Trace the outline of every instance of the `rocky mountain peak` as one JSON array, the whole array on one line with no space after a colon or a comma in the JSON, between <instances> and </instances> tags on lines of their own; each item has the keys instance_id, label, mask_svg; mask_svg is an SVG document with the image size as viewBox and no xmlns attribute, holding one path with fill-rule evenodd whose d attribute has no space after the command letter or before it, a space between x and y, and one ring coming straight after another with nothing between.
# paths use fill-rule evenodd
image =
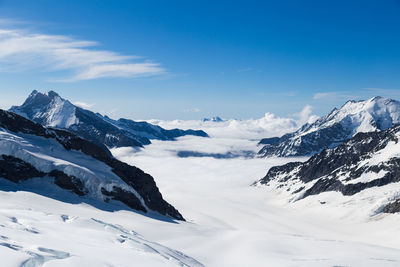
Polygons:
<instances>
[{"instance_id":1,"label":"rocky mountain peak","mask_svg":"<svg viewBox=\"0 0 400 267\"><path fill-rule=\"evenodd\" d=\"M14 106L9 110L48 127L66 129L80 136L97 144L105 145L109 147L136 146L140 147L151 143L149 139L169 140L173 140L178 137L186 135L208 136L205 132L201 131L173 129L169 130L144 122L138 122L126 119L114 120L108 117L76 106L53 91L42 93L34 90L21 106Z\"/></svg>"},{"instance_id":2,"label":"rocky mountain peak","mask_svg":"<svg viewBox=\"0 0 400 267\"><path fill-rule=\"evenodd\" d=\"M305 162L293 162L280 166L273 167L268 171L267 175L255 184L271 186L289 194L291 200L299 200L311 196L327 192L339 192L343 195L348 196L354 195L371 188L386 187L383 191L385 195L384 205L375 209L378 211L395 212L398 210L400 201L397 191L392 189L390 185L397 186L400 180L400 155L399 151L400 143L400 125L396 125L385 130L357 134L353 137L334 148L326 149L315 155Z\"/></svg>"},{"instance_id":3,"label":"rocky mountain peak","mask_svg":"<svg viewBox=\"0 0 400 267\"><path fill-rule=\"evenodd\" d=\"M328 115L322 117L311 124L303 125L300 129L295 132L287 134L277 139L275 138L273 144L271 144L271 138L263 139L260 141L260 145L264 145L258 154L261 156L308 156L319 152L326 148L335 147L358 133L363 132L381 131L400 123L400 102L392 99L377 96L368 100L358 101L351 100L346 102L341 108L332 110Z\"/></svg>"}]
</instances>

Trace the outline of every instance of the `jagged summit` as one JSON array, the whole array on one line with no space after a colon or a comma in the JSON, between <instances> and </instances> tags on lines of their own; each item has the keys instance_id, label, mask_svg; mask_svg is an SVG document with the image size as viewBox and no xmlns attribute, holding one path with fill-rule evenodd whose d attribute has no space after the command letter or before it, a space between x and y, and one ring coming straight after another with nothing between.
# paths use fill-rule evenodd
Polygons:
<instances>
[{"instance_id":1,"label":"jagged summit","mask_svg":"<svg viewBox=\"0 0 400 267\"><path fill-rule=\"evenodd\" d=\"M11 107L10 111L19 114L35 121L45 126L63 128L68 128L73 125L80 123L76 116L76 107L69 101L62 98L54 91L50 91L43 93L34 90L28 97L25 101L21 106L15 106Z\"/></svg>"},{"instance_id":2,"label":"jagged summit","mask_svg":"<svg viewBox=\"0 0 400 267\"><path fill-rule=\"evenodd\" d=\"M287 134L279 138L278 137L262 139L259 144L264 145L257 155L262 157L273 156L308 156L319 152L324 149L334 147L358 133L384 130L400 123L400 102L392 99L377 96L370 99L362 101L348 101L339 109L335 108L327 115L310 124L303 125L300 129L295 132Z\"/></svg>"},{"instance_id":3,"label":"jagged summit","mask_svg":"<svg viewBox=\"0 0 400 267\"><path fill-rule=\"evenodd\" d=\"M48 127L67 129L93 142L111 147L134 146L143 146L151 143L149 139L172 140L178 137L186 135L208 136L205 132L201 131L189 130L184 131L179 129L166 130L158 126L152 125L146 122L136 122L132 120L125 119L113 120L106 116L76 106L53 91L42 93L34 90L21 106L14 106L9 110Z\"/></svg>"},{"instance_id":4,"label":"jagged summit","mask_svg":"<svg viewBox=\"0 0 400 267\"><path fill-rule=\"evenodd\" d=\"M57 97L60 97L59 94L52 90L42 93L36 90L33 90L25 101L25 103L34 103L34 102L38 103L44 100L46 100L46 102L50 101Z\"/></svg>"}]
</instances>

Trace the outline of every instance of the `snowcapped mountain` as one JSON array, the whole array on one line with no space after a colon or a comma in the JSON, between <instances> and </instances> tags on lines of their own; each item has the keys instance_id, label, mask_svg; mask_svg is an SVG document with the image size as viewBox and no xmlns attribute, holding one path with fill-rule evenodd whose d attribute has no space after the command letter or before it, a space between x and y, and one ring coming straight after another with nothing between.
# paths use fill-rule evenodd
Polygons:
<instances>
[{"instance_id":1,"label":"snowcapped mountain","mask_svg":"<svg viewBox=\"0 0 400 267\"><path fill-rule=\"evenodd\" d=\"M98 146L67 131L44 127L23 117L11 112L0 110L0 177L16 183L34 178L40 178L45 183L51 183L85 198L102 200L106 202L113 201L118 201L133 209L146 213L158 213L179 220L184 220L180 213L171 205L164 200L152 177L141 170L115 159L106 148ZM65 109L69 111L72 107L66 102L60 106L50 116L59 118L56 113ZM59 122L72 121L62 118Z\"/></svg>"},{"instance_id":2,"label":"snowcapped mountain","mask_svg":"<svg viewBox=\"0 0 400 267\"><path fill-rule=\"evenodd\" d=\"M273 167L269 170L266 176L260 180L257 184L271 186L285 192L290 193L290 200L299 200L314 195L318 195L325 192L337 191L346 196L351 196L371 188L384 187L385 204L377 208L376 212L400 212L400 197L398 193L400 182L400 125L382 131L362 132L357 134L349 140L334 148L324 150L320 153L313 156L306 162L292 162L281 166ZM371 192L368 202L372 202L378 193ZM382 121L383 127L388 125L389 121ZM390 108L391 102L386 102Z\"/></svg>"},{"instance_id":3,"label":"snowcapped mountain","mask_svg":"<svg viewBox=\"0 0 400 267\"><path fill-rule=\"evenodd\" d=\"M208 118L204 118L203 117L202 122L221 122L225 121L218 116L214 116L216 117Z\"/></svg>"},{"instance_id":4,"label":"snowcapped mountain","mask_svg":"<svg viewBox=\"0 0 400 267\"><path fill-rule=\"evenodd\" d=\"M335 147L356 134L362 132L370 132L378 130L385 130L400 122L400 102L391 99L379 97L375 97L365 101L349 101L343 105L340 109L335 109L329 114L317 120L313 123L304 125L298 130L292 133L286 134L281 137L265 138L260 141L258 145L263 145L262 149L258 152L259 157L276 156L308 156L322 151L323 149Z\"/></svg>"},{"instance_id":5,"label":"snowcapped mountain","mask_svg":"<svg viewBox=\"0 0 400 267\"><path fill-rule=\"evenodd\" d=\"M150 124L146 122L136 122L132 120L124 119L114 120L106 116L101 115L74 105L69 101L62 98L53 91L42 93L34 90L21 106L14 106L9 110L48 127L67 129L90 141L110 147L139 146L150 144L150 139L169 140L173 140L178 137L186 135L194 135L206 137L208 136L204 131L198 130L182 130L178 129L166 130L158 126Z\"/></svg>"}]
</instances>

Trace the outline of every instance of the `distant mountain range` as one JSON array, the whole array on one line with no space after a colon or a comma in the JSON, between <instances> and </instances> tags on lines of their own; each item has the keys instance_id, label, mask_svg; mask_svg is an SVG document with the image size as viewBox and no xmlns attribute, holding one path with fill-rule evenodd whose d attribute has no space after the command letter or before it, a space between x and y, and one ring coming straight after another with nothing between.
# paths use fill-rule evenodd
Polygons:
<instances>
[{"instance_id":1,"label":"distant mountain range","mask_svg":"<svg viewBox=\"0 0 400 267\"><path fill-rule=\"evenodd\" d=\"M292 195L291 200L297 200L302 199L312 195L317 195L326 192L334 191L339 192L346 196L354 195L364 190L374 187L381 187L400 182L400 125L382 131L358 132L354 137L331 149L324 150L320 153L313 156L306 162L293 162L280 166L272 167L265 176L255 184L270 186L278 190L290 193ZM392 198L392 202L385 204L379 211L392 213L396 212L400 212L400 198L397 192L387 187L386 193L387 197ZM366 102L358 102L358 104L367 104L376 101L381 101L388 104L387 108L393 108L397 103L389 100L379 99L373 99ZM382 120L380 125L376 125L377 128L385 128L394 122L388 120ZM351 102L343 107L353 106L354 102ZM386 118L393 118L390 116L383 116ZM365 127L370 127L368 123Z\"/></svg>"},{"instance_id":2,"label":"distant mountain range","mask_svg":"<svg viewBox=\"0 0 400 267\"><path fill-rule=\"evenodd\" d=\"M152 177L141 170L115 159L108 150L67 131L51 128L46 128L41 125L14 113L0 110L0 177L17 183L36 178L46 183L54 184L75 194L83 197L82 201L87 198L95 199L107 202L112 201L118 201L133 209L146 213L158 213L179 220L184 220L181 214L171 205L164 200ZM52 92L44 95L34 92L23 107L29 106L36 109L24 109L30 116L53 126L68 128L73 127L81 122L92 118L97 122L97 115L75 107ZM85 127L89 129L95 125L93 121Z\"/></svg>"},{"instance_id":3,"label":"distant mountain range","mask_svg":"<svg viewBox=\"0 0 400 267\"><path fill-rule=\"evenodd\" d=\"M258 144L263 146L258 153L259 157L279 156L280 157L303 156L309 156L320 152L325 149L335 147L361 132L369 132L385 130L395 125L400 123L400 102L391 99L380 97L375 97L365 101L349 101L343 105L340 109L335 109L327 115L310 124L305 124L298 130L292 133L285 134L281 137L266 138L261 140Z\"/></svg>"},{"instance_id":4,"label":"distant mountain range","mask_svg":"<svg viewBox=\"0 0 400 267\"><path fill-rule=\"evenodd\" d=\"M205 122L221 122L225 121L218 116L214 116L216 117L208 118L203 118L202 121Z\"/></svg>"},{"instance_id":5,"label":"distant mountain range","mask_svg":"<svg viewBox=\"0 0 400 267\"><path fill-rule=\"evenodd\" d=\"M69 101L62 98L54 91L43 93L34 90L21 106L14 106L9 110L43 125L47 127L66 129L88 140L100 145L105 145L108 147L114 147L131 146L140 147L151 143L150 139L167 140L175 140L175 138L187 135L192 135L204 137L208 137L207 133L201 130L185 130L177 129L167 130L155 125L145 122L138 122L127 119L114 120L108 117L74 105Z\"/></svg>"}]
</instances>

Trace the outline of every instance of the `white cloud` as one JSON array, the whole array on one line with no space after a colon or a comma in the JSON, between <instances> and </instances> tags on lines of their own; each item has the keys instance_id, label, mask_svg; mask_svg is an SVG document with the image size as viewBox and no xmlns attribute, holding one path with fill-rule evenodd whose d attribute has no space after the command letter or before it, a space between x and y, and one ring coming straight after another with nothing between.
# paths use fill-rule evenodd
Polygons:
<instances>
[{"instance_id":1,"label":"white cloud","mask_svg":"<svg viewBox=\"0 0 400 267\"><path fill-rule=\"evenodd\" d=\"M204 122L200 120L175 120L171 121L151 120L149 122L156 124L169 129L175 128L188 129L201 129L208 133L210 136L220 138L236 138L255 139L255 140L267 137L280 136L289 132L295 131L305 123L314 121L318 117L312 114L312 106L306 105L300 112L295 114L291 117L280 117L272 113L266 112L263 118L242 120L232 119L226 120L222 122L214 122L210 121Z\"/></svg>"},{"instance_id":2,"label":"white cloud","mask_svg":"<svg viewBox=\"0 0 400 267\"><path fill-rule=\"evenodd\" d=\"M192 112L197 113L201 111L199 108L191 108L189 109L185 109L184 112Z\"/></svg>"},{"instance_id":3,"label":"white cloud","mask_svg":"<svg viewBox=\"0 0 400 267\"><path fill-rule=\"evenodd\" d=\"M41 69L47 71L58 71L62 70L72 72L71 76L58 80L61 81L72 81L87 80L108 77L138 77L162 74L166 71L157 63L146 61L139 62L137 57L124 55L111 51L96 49L99 44L95 42L75 39L69 36L41 34L19 29L5 29L0 22L0 55L1 71L19 71L27 69Z\"/></svg>"},{"instance_id":4,"label":"white cloud","mask_svg":"<svg viewBox=\"0 0 400 267\"><path fill-rule=\"evenodd\" d=\"M336 96L337 93L335 92L325 92L321 93L318 93L314 94L313 99L316 100L324 99L329 97Z\"/></svg>"},{"instance_id":5,"label":"white cloud","mask_svg":"<svg viewBox=\"0 0 400 267\"><path fill-rule=\"evenodd\" d=\"M307 105L298 113L294 114L294 116L298 118L298 122L296 122L300 125L302 125L306 123L312 123L319 118L315 115L312 115L312 106L308 105Z\"/></svg>"},{"instance_id":6,"label":"white cloud","mask_svg":"<svg viewBox=\"0 0 400 267\"><path fill-rule=\"evenodd\" d=\"M330 92L322 92L316 93L313 95L313 99L316 100L346 100L359 99L360 95L354 94L348 94L347 92L343 91L332 91Z\"/></svg>"},{"instance_id":7,"label":"white cloud","mask_svg":"<svg viewBox=\"0 0 400 267\"><path fill-rule=\"evenodd\" d=\"M73 102L73 104L79 107L86 109L88 109L94 106L94 104L91 104L79 101L75 101L77 102Z\"/></svg>"}]
</instances>

